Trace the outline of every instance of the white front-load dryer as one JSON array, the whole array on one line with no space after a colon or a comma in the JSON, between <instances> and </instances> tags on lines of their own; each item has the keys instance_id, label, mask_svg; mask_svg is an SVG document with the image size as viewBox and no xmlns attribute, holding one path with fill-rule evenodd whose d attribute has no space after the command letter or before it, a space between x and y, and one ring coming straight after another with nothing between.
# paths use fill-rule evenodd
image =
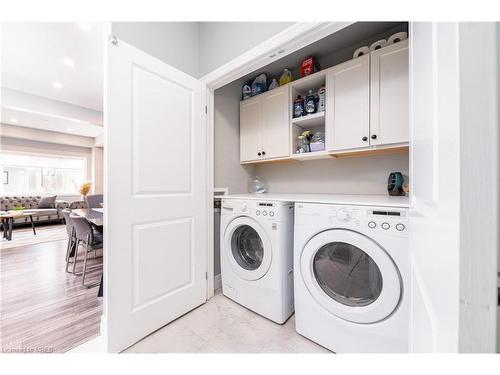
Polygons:
<instances>
[{"instance_id":1,"label":"white front-load dryer","mask_svg":"<svg viewBox=\"0 0 500 375\"><path fill-rule=\"evenodd\" d=\"M293 312L293 229L294 207L293 203L262 200L248 200L223 198L221 206L221 267L222 289L223 294L247 308L277 323L282 324L288 319Z\"/></svg>"},{"instance_id":2,"label":"white front-load dryer","mask_svg":"<svg viewBox=\"0 0 500 375\"><path fill-rule=\"evenodd\" d=\"M400 208L296 203L295 210L294 246L295 292L295 320L298 333L335 352L355 353L370 352L409 352L410 296L410 273L407 228L407 208Z\"/></svg>"}]
</instances>

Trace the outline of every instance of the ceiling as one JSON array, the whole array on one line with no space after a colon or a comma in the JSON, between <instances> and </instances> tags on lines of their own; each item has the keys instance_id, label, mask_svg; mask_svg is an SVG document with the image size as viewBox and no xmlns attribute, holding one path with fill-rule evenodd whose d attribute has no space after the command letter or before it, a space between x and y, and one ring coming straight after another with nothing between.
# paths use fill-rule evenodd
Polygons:
<instances>
[{"instance_id":1,"label":"ceiling","mask_svg":"<svg viewBox=\"0 0 500 375\"><path fill-rule=\"evenodd\" d=\"M8 108L2 108L1 121L4 124L57 132L95 138L103 133L103 126L73 118L55 116L50 114L26 111Z\"/></svg>"},{"instance_id":2,"label":"ceiling","mask_svg":"<svg viewBox=\"0 0 500 375\"><path fill-rule=\"evenodd\" d=\"M2 27L1 45L2 49L1 72L2 86L12 89L77 105L83 107L101 111L103 106L103 23L52 23L30 22L3 22ZM65 57L71 59L74 63L73 67L65 66L64 61ZM52 87L53 81L62 84L61 88Z\"/></svg>"}]
</instances>

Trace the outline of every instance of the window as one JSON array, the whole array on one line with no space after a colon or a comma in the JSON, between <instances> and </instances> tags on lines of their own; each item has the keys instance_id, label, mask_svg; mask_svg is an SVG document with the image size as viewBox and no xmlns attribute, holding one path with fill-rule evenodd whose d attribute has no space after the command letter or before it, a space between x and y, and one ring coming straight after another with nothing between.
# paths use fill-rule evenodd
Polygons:
<instances>
[{"instance_id":1,"label":"window","mask_svg":"<svg viewBox=\"0 0 500 375\"><path fill-rule=\"evenodd\" d=\"M85 158L72 157L68 156L59 156L28 154L15 153L11 152L1 152L3 178L1 192L3 194L71 194L78 194L78 189L85 179L85 172L86 162Z\"/></svg>"}]
</instances>

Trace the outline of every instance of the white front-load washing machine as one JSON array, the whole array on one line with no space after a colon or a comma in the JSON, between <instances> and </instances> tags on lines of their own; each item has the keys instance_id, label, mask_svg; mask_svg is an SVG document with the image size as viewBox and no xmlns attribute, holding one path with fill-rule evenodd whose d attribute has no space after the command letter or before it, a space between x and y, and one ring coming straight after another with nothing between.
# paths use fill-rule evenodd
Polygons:
<instances>
[{"instance_id":1,"label":"white front-load washing machine","mask_svg":"<svg viewBox=\"0 0 500 375\"><path fill-rule=\"evenodd\" d=\"M283 324L293 312L293 230L294 207L293 203L262 200L248 200L223 198L221 206L221 273L223 294L247 308L277 323Z\"/></svg>"},{"instance_id":2,"label":"white front-load washing machine","mask_svg":"<svg viewBox=\"0 0 500 375\"><path fill-rule=\"evenodd\" d=\"M355 353L368 352L409 352L410 294L410 263L407 229L408 213L406 208L358 206L296 203L295 210L294 246L295 292L295 320L298 333L335 352Z\"/></svg>"}]
</instances>

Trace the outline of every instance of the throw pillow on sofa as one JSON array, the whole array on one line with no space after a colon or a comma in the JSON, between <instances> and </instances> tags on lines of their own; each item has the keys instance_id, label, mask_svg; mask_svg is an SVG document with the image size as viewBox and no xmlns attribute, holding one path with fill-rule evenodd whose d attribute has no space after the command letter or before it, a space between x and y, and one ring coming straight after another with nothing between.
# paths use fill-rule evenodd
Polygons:
<instances>
[{"instance_id":1,"label":"throw pillow on sofa","mask_svg":"<svg viewBox=\"0 0 500 375\"><path fill-rule=\"evenodd\" d=\"M49 196L47 197L42 197L40 201L39 200L38 208L41 209L54 209L55 207L56 196Z\"/></svg>"}]
</instances>

